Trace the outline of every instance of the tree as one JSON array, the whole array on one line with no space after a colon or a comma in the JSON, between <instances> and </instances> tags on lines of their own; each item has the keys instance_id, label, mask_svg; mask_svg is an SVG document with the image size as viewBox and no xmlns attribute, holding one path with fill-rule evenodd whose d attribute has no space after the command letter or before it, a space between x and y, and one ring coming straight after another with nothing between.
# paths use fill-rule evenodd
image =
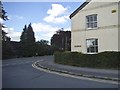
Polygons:
<instances>
[{"instance_id":1,"label":"tree","mask_svg":"<svg viewBox=\"0 0 120 90\"><path fill-rule=\"evenodd\" d=\"M6 34L7 34L3 29L2 32L2 42L5 41L3 42L8 41L10 41L10 37L7 37Z\"/></svg>"},{"instance_id":2,"label":"tree","mask_svg":"<svg viewBox=\"0 0 120 90\"><path fill-rule=\"evenodd\" d=\"M51 46L49 45L48 44L49 41L45 40L42 39L42 40L36 42L36 51L35 49L36 53L37 56L47 55L51 55L52 53Z\"/></svg>"},{"instance_id":3,"label":"tree","mask_svg":"<svg viewBox=\"0 0 120 90\"><path fill-rule=\"evenodd\" d=\"M31 27L31 23L30 23L27 30L27 36L28 42L33 43L35 42L35 38L32 26Z\"/></svg>"},{"instance_id":4,"label":"tree","mask_svg":"<svg viewBox=\"0 0 120 90\"><path fill-rule=\"evenodd\" d=\"M20 37L20 41L22 42L26 42L27 36L27 26L25 25L23 29L23 31Z\"/></svg>"},{"instance_id":5,"label":"tree","mask_svg":"<svg viewBox=\"0 0 120 90\"><path fill-rule=\"evenodd\" d=\"M49 41L45 40L44 41L43 39L37 42L41 45L48 45Z\"/></svg>"},{"instance_id":6,"label":"tree","mask_svg":"<svg viewBox=\"0 0 120 90\"><path fill-rule=\"evenodd\" d=\"M8 16L5 14L8 13L4 10L2 2L0 0L0 18L4 20L4 21L8 20ZM2 30L2 27L5 28L4 24L0 22L0 28L3 32L1 34L5 31Z\"/></svg>"},{"instance_id":7,"label":"tree","mask_svg":"<svg viewBox=\"0 0 120 90\"><path fill-rule=\"evenodd\" d=\"M13 47L11 44L10 39L7 35L7 33L2 29L5 28L6 28L2 22L0 22L0 31L1 29L0 34L2 41L2 59L12 58L14 56ZM8 13L4 10L2 2L0 0L0 18L5 21L8 20L8 16L5 14Z\"/></svg>"},{"instance_id":8,"label":"tree","mask_svg":"<svg viewBox=\"0 0 120 90\"><path fill-rule=\"evenodd\" d=\"M8 16L5 14L8 13L4 10L2 2L0 0L0 16L3 20L7 21L5 20L8 20Z\"/></svg>"},{"instance_id":9,"label":"tree","mask_svg":"<svg viewBox=\"0 0 120 90\"><path fill-rule=\"evenodd\" d=\"M8 13L4 10L2 2L0 0L0 18L5 21L8 20L8 16L5 14ZM0 34L2 41L9 40L11 39L5 35L7 34L4 30L1 29L6 27L4 25L1 21L0 24L0 30L1 30L3 31L0 31Z\"/></svg>"},{"instance_id":10,"label":"tree","mask_svg":"<svg viewBox=\"0 0 120 90\"><path fill-rule=\"evenodd\" d=\"M34 56L36 52L35 49L35 38L32 26L31 27L31 23L30 23L27 28L26 24L23 29L23 31L20 37L20 45L21 43L20 47L21 51L20 49L21 53L21 56L27 57L32 56Z\"/></svg>"},{"instance_id":11,"label":"tree","mask_svg":"<svg viewBox=\"0 0 120 90\"><path fill-rule=\"evenodd\" d=\"M28 29L26 25L24 26L22 34L20 38L20 41L26 43L35 43L35 38L32 26L31 27L31 22L28 27Z\"/></svg>"}]
</instances>

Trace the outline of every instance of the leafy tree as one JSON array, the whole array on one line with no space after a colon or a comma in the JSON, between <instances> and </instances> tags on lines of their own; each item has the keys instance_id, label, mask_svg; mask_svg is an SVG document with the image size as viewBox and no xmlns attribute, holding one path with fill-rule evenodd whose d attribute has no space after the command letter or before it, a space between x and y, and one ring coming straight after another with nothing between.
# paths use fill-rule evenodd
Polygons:
<instances>
[{"instance_id":1,"label":"leafy tree","mask_svg":"<svg viewBox=\"0 0 120 90\"><path fill-rule=\"evenodd\" d=\"M52 53L51 47L52 46L48 45L48 41L46 40L39 40L41 41L37 41L36 44L36 55L38 56L47 55L51 55Z\"/></svg>"},{"instance_id":2,"label":"leafy tree","mask_svg":"<svg viewBox=\"0 0 120 90\"><path fill-rule=\"evenodd\" d=\"M44 41L43 39L37 42L41 45L48 45L49 41L45 40Z\"/></svg>"}]
</instances>

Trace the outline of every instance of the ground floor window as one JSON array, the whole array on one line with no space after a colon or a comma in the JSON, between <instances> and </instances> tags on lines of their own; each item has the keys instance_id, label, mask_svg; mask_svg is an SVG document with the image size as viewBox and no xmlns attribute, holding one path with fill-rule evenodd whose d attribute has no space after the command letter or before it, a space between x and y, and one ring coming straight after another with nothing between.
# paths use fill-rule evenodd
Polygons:
<instances>
[{"instance_id":1,"label":"ground floor window","mask_svg":"<svg viewBox=\"0 0 120 90\"><path fill-rule=\"evenodd\" d=\"M97 53L98 51L98 39L88 39L86 40L87 48L87 53Z\"/></svg>"}]
</instances>

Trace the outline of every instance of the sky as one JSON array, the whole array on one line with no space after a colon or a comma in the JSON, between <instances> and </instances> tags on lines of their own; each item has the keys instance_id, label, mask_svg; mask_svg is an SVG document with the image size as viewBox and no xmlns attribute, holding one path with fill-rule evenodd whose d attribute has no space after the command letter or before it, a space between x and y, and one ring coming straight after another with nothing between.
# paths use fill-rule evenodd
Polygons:
<instances>
[{"instance_id":1,"label":"sky","mask_svg":"<svg viewBox=\"0 0 120 90\"><path fill-rule=\"evenodd\" d=\"M5 21L0 20L0 22L4 23L7 27L8 28L4 29L8 34L8 35L11 39L11 41L20 41L20 37L24 27L26 25L28 26L31 22L33 30L35 34L36 41L40 41L41 39L48 40L50 42L51 37L56 33L56 31L62 28L64 28L65 31L69 30L70 32L71 28L71 20L69 18L70 14L78 8L85 0L80 1L82 2L3 2L3 6L5 10L7 13L9 20Z\"/></svg>"}]
</instances>

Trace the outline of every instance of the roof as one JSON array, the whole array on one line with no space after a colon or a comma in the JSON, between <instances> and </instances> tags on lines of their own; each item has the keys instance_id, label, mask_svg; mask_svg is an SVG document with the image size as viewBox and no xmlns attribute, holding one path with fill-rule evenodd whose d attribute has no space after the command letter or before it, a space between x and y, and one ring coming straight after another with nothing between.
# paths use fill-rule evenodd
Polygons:
<instances>
[{"instance_id":1,"label":"roof","mask_svg":"<svg viewBox=\"0 0 120 90\"><path fill-rule=\"evenodd\" d=\"M79 7L69 16L70 18L70 19L74 16L82 9L92 0L87 0Z\"/></svg>"}]
</instances>

